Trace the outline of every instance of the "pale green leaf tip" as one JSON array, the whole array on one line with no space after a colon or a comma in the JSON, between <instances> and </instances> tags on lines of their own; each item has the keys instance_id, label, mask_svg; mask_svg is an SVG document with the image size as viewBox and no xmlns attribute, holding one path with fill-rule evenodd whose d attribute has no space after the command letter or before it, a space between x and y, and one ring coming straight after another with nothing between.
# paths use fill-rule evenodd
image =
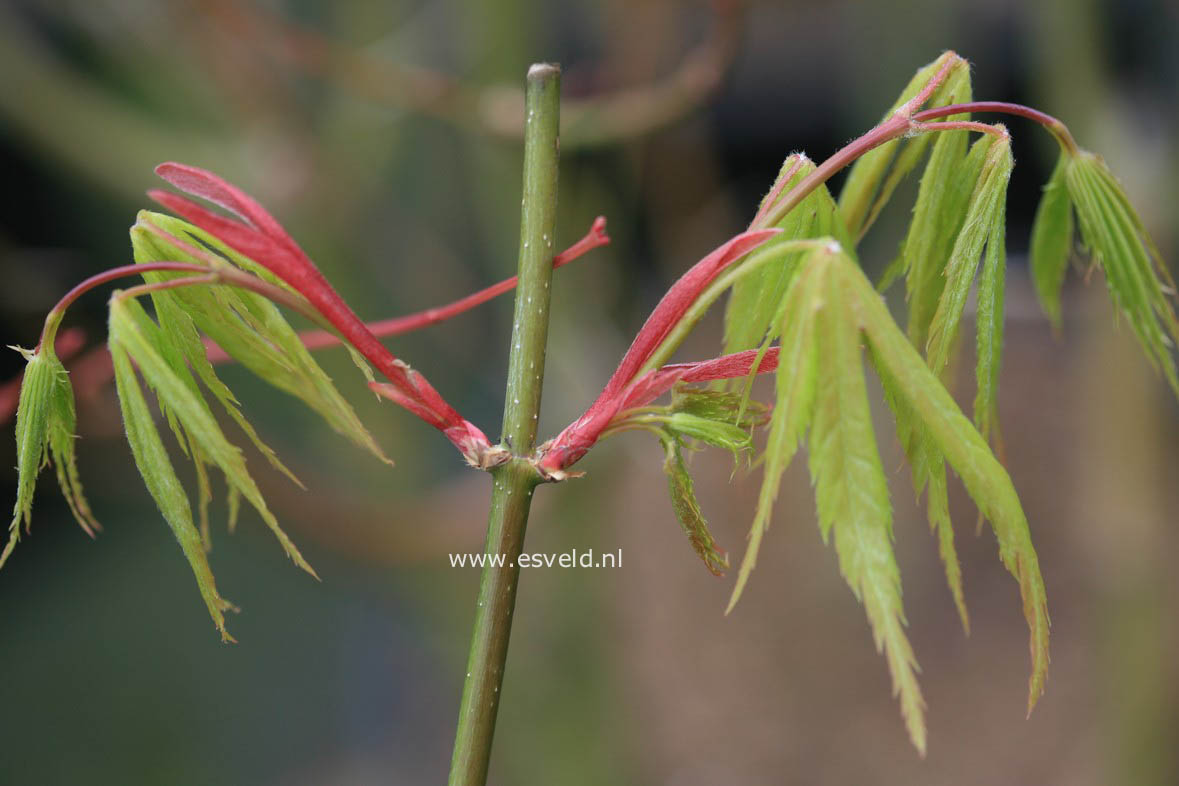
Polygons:
<instances>
[{"instance_id":1,"label":"pale green leaf tip","mask_svg":"<svg viewBox=\"0 0 1179 786\"><path fill-rule=\"evenodd\" d=\"M745 566L745 561L743 561L736 582L724 611L724 615L727 616L733 611L743 593L749 574Z\"/></svg>"}]
</instances>

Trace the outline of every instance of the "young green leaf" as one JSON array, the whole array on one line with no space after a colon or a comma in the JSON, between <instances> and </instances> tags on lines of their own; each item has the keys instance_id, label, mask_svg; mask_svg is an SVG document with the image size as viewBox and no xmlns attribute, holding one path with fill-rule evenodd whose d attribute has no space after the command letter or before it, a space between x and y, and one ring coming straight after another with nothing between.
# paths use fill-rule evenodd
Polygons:
<instances>
[{"instance_id":1,"label":"young green leaf","mask_svg":"<svg viewBox=\"0 0 1179 786\"><path fill-rule=\"evenodd\" d=\"M822 534L827 541L833 534L842 574L867 613L877 647L885 653L893 683L911 739L922 755L926 747L924 704L916 678L917 662L905 632L899 569L893 551L889 493L874 434L863 371L859 330L850 308L849 294L839 268L855 265L838 254L821 263L834 268L825 278L822 296L825 303L817 314L818 375L809 453L809 462Z\"/></svg>"},{"instance_id":2,"label":"young green leaf","mask_svg":"<svg viewBox=\"0 0 1179 786\"><path fill-rule=\"evenodd\" d=\"M9 538L4 550L0 555L0 568L5 563L19 540L22 519L27 530L30 524L31 511L37 477L46 460L51 402L57 369L50 352L35 352L13 347L26 358L27 364L19 395L15 430L16 434L18 479L17 499L9 529Z\"/></svg>"},{"instance_id":3,"label":"young green leaf","mask_svg":"<svg viewBox=\"0 0 1179 786\"><path fill-rule=\"evenodd\" d=\"M886 367L881 362L870 345L869 355L884 390L886 399L894 415L898 439L910 464L914 492L918 502L926 492L927 519L938 540L939 554L944 566L947 583L964 629L968 634L970 629L969 617L962 584L962 573L954 542L954 536L949 509L945 460L922 421L918 419Z\"/></svg>"},{"instance_id":4,"label":"young green leaf","mask_svg":"<svg viewBox=\"0 0 1179 786\"><path fill-rule=\"evenodd\" d=\"M985 259L977 290L977 389L974 404L974 423L983 437L1001 444L998 419L998 390L1004 327L1004 294L1006 261L1005 246L1005 205L1001 202L999 206L999 215L992 225L987 244Z\"/></svg>"},{"instance_id":5,"label":"young green leaf","mask_svg":"<svg viewBox=\"0 0 1179 786\"><path fill-rule=\"evenodd\" d=\"M727 554L719 548L709 529L708 525L696 500L693 482L683 459L679 439L672 434L666 433L661 439L665 452L664 470L667 476L672 504L680 524L693 548L710 572L719 577L730 567Z\"/></svg>"},{"instance_id":6,"label":"young green leaf","mask_svg":"<svg viewBox=\"0 0 1179 786\"><path fill-rule=\"evenodd\" d=\"M856 266L843 264L841 278L879 366L887 371L893 391L913 412L962 481L981 512L990 522L999 544L1000 560L1019 582L1025 616L1029 625L1032 671L1029 683L1029 712L1043 691L1048 662L1048 637L1049 623L1044 586L1025 516L1011 481L1003 467L995 458L984 439L959 409L951 396L896 325L882 300Z\"/></svg>"},{"instance_id":7,"label":"young green leaf","mask_svg":"<svg viewBox=\"0 0 1179 786\"><path fill-rule=\"evenodd\" d=\"M932 142L934 146L945 136L957 136L963 139L961 146L965 146L965 132L939 131L935 133L923 133L909 139L902 145L865 219L861 235L872 225L899 185L919 163ZM956 59L944 81L934 92L927 103L932 107L969 102L972 98L972 90L969 65L965 60ZM956 114L933 122L947 122L970 120L970 114ZM933 164L932 154L927 168Z\"/></svg>"},{"instance_id":8,"label":"young green leaf","mask_svg":"<svg viewBox=\"0 0 1179 786\"><path fill-rule=\"evenodd\" d=\"M1174 295L1175 287L1141 221L1116 180L1099 157L1082 151L1069 164L1065 177L1070 198L1077 212L1083 241L1105 273L1112 298L1125 315L1152 365L1161 370L1175 392L1179 396L1179 376L1171 350L1179 340L1179 323L1171 299Z\"/></svg>"},{"instance_id":9,"label":"young green leaf","mask_svg":"<svg viewBox=\"0 0 1179 786\"><path fill-rule=\"evenodd\" d=\"M735 424L682 412L675 412L668 416L665 422L668 429L677 436L698 441L728 450L736 457L741 453L751 448L752 444L749 432Z\"/></svg>"},{"instance_id":10,"label":"young green leaf","mask_svg":"<svg viewBox=\"0 0 1179 786\"><path fill-rule=\"evenodd\" d=\"M391 464L355 413L273 303L254 293L226 287L187 287L166 293L199 331L206 334L228 354L270 384L302 400L339 433L387 463ZM196 243L213 250L220 257L273 283L274 276L201 230L173 217L142 211L131 233L136 262L164 260L215 262L219 259L191 244ZM206 362L194 361L197 374L271 462L277 462L271 450L259 441L232 401L232 394L217 379ZM180 323L175 329L190 355L198 353L191 341L191 330ZM168 274L147 274L147 280L165 279ZM372 376L367 364L359 363L370 381Z\"/></svg>"},{"instance_id":11,"label":"young green leaf","mask_svg":"<svg viewBox=\"0 0 1179 786\"><path fill-rule=\"evenodd\" d=\"M93 537L101 527L94 518L84 496L77 470L74 444L76 420L73 392L66 370L54 352L50 340L36 352L15 348L25 357L27 364L20 390L15 430L17 446L18 492L8 541L0 555L0 568L4 565L19 540L22 519L27 530L30 524L32 504L37 477L47 462L52 460L59 484L73 515L85 532Z\"/></svg>"},{"instance_id":12,"label":"young green leaf","mask_svg":"<svg viewBox=\"0 0 1179 786\"><path fill-rule=\"evenodd\" d=\"M257 511L282 545L288 556L299 566L314 576L314 571L280 527L267 506L247 469L240 451L226 439L204 400L174 369L160 352L162 334L136 301L123 298L116 294L110 304L110 342L112 349L117 346L132 358L145 380L158 395L162 407L173 413L191 444L200 448L200 460L205 460L221 469L229 486L235 487Z\"/></svg>"},{"instance_id":13,"label":"young green leaf","mask_svg":"<svg viewBox=\"0 0 1179 786\"><path fill-rule=\"evenodd\" d=\"M782 303L780 327L781 340L776 378L776 401L772 411L770 431L764 455L765 463L757 510L749 536L749 540L726 611L731 612L739 599L756 563L761 542L769 526L782 475L792 460L811 423L817 387L817 366L816 321L818 312L823 306L823 280L828 268L813 261L826 250L810 254L792 281Z\"/></svg>"},{"instance_id":14,"label":"young green leaf","mask_svg":"<svg viewBox=\"0 0 1179 786\"><path fill-rule=\"evenodd\" d=\"M1037 295L1043 309L1057 330L1061 328L1061 312L1060 295L1074 240L1073 210L1066 180L1072 156L1063 151L1044 190L1035 215L1030 244L1030 267Z\"/></svg>"},{"instance_id":15,"label":"young green leaf","mask_svg":"<svg viewBox=\"0 0 1179 786\"><path fill-rule=\"evenodd\" d=\"M1013 166L1009 136L1004 132L997 138L987 135L974 144L986 147L986 155L961 228L945 267L946 283L930 326L927 350L930 368L940 375L947 365L956 342L960 322L984 246L995 237L994 226L1003 220L1007 186Z\"/></svg>"},{"instance_id":16,"label":"young green leaf","mask_svg":"<svg viewBox=\"0 0 1179 786\"><path fill-rule=\"evenodd\" d=\"M161 328L169 335L170 342L180 349L181 367L191 368L204 385L269 463L302 488L301 481L279 460L273 449L260 438L256 431L240 410L238 401L230 389L220 380L208 359L206 350L190 313L186 311L178 290L165 290L152 293L153 304ZM164 280L163 276L146 275L148 281Z\"/></svg>"},{"instance_id":17,"label":"young green leaf","mask_svg":"<svg viewBox=\"0 0 1179 786\"><path fill-rule=\"evenodd\" d=\"M848 231L853 238L860 238L888 199L896 185L916 166L929 143L928 134L921 134L911 139L890 141L861 156L851 168L839 197L839 212ZM885 115L885 120L919 94L924 87L948 64L949 70L945 79L932 94L926 104L933 107L970 100L969 64L955 53L946 52L933 62L918 70L895 103ZM904 153L898 154L903 145L906 149Z\"/></svg>"},{"instance_id":18,"label":"young green leaf","mask_svg":"<svg viewBox=\"0 0 1179 786\"><path fill-rule=\"evenodd\" d=\"M839 216L835 202L825 185L819 185L775 225L783 232L754 253L745 264L751 271L735 282L731 290L725 318L725 355L767 344L776 337L775 315L799 261L807 252L803 250L789 252L782 249L782 244L797 240L833 236L847 248L851 247L850 240ZM782 171L787 180L774 199L778 200L815 169L815 164L800 153L789 157ZM761 264L759 259L764 256L775 256L774 260Z\"/></svg>"},{"instance_id":19,"label":"young green leaf","mask_svg":"<svg viewBox=\"0 0 1179 786\"><path fill-rule=\"evenodd\" d=\"M110 349L114 366L115 380L126 433L137 466L148 489L176 538L193 572L209 613L224 641L234 641L225 628L224 612L233 609L232 605L219 595L206 555L201 537L194 525L190 505L154 424L128 354L119 342L111 342Z\"/></svg>"},{"instance_id":20,"label":"young green leaf","mask_svg":"<svg viewBox=\"0 0 1179 786\"><path fill-rule=\"evenodd\" d=\"M915 346L924 347L928 341L929 328L944 290L946 265L966 217L967 207L978 180L989 146L988 137L968 149L968 131L939 131L921 181L911 223L899 254L906 276L906 296L908 303L908 333Z\"/></svg>"},{"instance_id":21,"label":"young green leaf","mask_svg":"<svg viewBox=\"0 0 1179 786\"><path fill-rule=\"evenodd\" d=\"M769 408L758 402L750 402L744 406L740 395L732 392L707 389L680 383L673 387L670 409L673 413L682 413L710 420L735 425L744 431L765 423L768 418Z\"/></svg>"}]
</instances>

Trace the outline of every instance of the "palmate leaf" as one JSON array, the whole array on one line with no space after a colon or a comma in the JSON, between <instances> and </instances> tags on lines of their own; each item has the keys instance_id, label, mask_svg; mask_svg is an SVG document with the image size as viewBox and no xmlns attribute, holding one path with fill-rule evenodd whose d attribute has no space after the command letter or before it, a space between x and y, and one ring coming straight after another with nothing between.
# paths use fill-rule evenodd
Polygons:
<instances>
[{"instance_id":1,"label":"palmate leaf","mask_svg":"<svg viewBox=\"0 0 1179 786\"><path fill-rule=\"evenodd\" d=\"M976 397L974 407L974 421L983 434L1000 442L997 416L998 374L1001 362L1005 267L1005 199L1012 166L1009 137L986 135L966 151L964 131L940 132L921 182L912 222L901 250L909 306L908 332L911 343L928 348L930 366L943 378L955 347L962 315L984 248L986 256L978 286ZM887 371L876 363L897 422L898 437L911 466L914 490L918 497L927 491L926 505L929 524L937 536L949 586L965 630L970 630L949 511L944 457L925 427L891 386Z\"/></svg>"},{"instance_id":2,"label":"palmate leaf","mask_svg":"<svg viewBox=\"0 0 1179 786\"><path fill-rule=\"evenodd\" d=\"M987 243L984 263L977 290L977 339L976 344L977 366L976 371L977 389L974 404L974 423L984 438L997 440L1001 444L998 421L998 391L1004 329L1004 297L1006 260L1005 247L1005 229L1006 221L1005 200L998 205L998 215L993 221Z\"/></svg>"},{"instance_id":3,"label":"palmate leaf","mask_svg":"<svg viewBox=\"0 0 1179 786\"><path fill-rule=\"evenodd\" d=\"M765 345L777 337L775 316L795 269L806 251L784 252L781 245L796 240L833 236L850 249L850 240L840 218L836 204L826 186L820 185L782 218L775 226L783 231L755 252L744 265L755 269L734 283L726 310L724 352L729 354ZM780 177L786 179L785 184L776 183L772 193L777 192L777 201L814 170L816 165L802 154L794 154L784 163ZM754 264L754 257L773 256L778 257L766 264ZM769 206L763 202L762 211Z\"/></svg>"},{"instance_id":4,"label":"palmate leaf","mask_svg":"<svg viewBox=\"0 0 1179 786\"><path fill-rule=\"evenodd\" d=\"M961 412L948 392L896 325L883 302L855 265L843 265L843 283L853 299L855 312L878 365L887 371L890 387L921 423L947 461L959 476L980 511L990 523L998 541L1001 562L1019 581L1025 616L1031 632L1032 673L1029 684L1029 712L1042 693L1048 664L1048 619L1045 590L1025 516L1007 472L994 456L978 431Z\"/></svg>"},{"instance_id":5,"label":"palmate leaf","mask_svg":"<svg viewBox=\"0 0 1179 786\"><path fill-rule=\"evenodd\" d=\"M176 538L194 574L203 599L223 641L234 641L225 628L224 612L233 609L233 605L219 595L207 558L201 537L195 526L187 496L177 476L154 423L128 354L120 343L112 342L110 347L114 368L116 386L126 433L137 466L148 489Z\"/></svg>"},{"instance_id":6,"label":"palmate leaf","mask_svg":"<svg viewBox=\"0 0 1179 786\"><path fill-rule=\"evenodd\" d=\"M960 571L954 551L947 506L943 459L957 472L997 536L1001 561L1018 580L1031 636L1032 662L1029 710L1042 692L1047 665L1048 621L1044 589L1026 521L1010 479L981 436L898 326L860 269L835 243L804 260L786 296L778 373L778 395L765 456L765 474L759 506L734 595L735 601L752 567L782 473L810 426L809 461L822 534L834 542L844 577L864 606L878 646L884 651L910 736L920 751L925 746L924 705L916 679L916 660L905 634L899 574L892 548L891 510L888 491L871 424L860 347L865 343L895 411L910 417L919 440L908 446L907 453L930 466L913 474L926 478L936 514L930 513L955 599L965 620Z\"/></svg>"},{"instance_id":7,"label":"palmate leaf","mask_svg":"<svg viewBox=\"0 0 1179 786\"><path fill-rule=\"evenodd\" d=\"M19 541L22 522L28 529L31 519L31 510L37 477L47 462L54 464L59 485L72 513L84 531L93 536L101 527L94 518L86 501L76 467L75 440L76 417L73 393L66 370L54 352L52 335L37 352L16 348L26 359L27 365L20 389L15 429L17 450L18 488L7 544L0 554L0 568L4 565Z\"/></svg>"},{"instance_id":8,"label":"palmate leaf","mask_svg":"<svg viewBox=\"0 0 1179 786\"><path fill-rule=\"evenodd\" d=\"M188 287L164 292L163 297L176 303L197 330L207 335L229 355L270 384L294 396L316 411L333 429L386 463L391 463L328 376L310 354L275 304L255 293L224 287ZM143 210L131 233L136 262L167 260L206 263L223 259L289 290L268 271L225 246L214 237L181 220ZM237 411L231 393L218 381L210 365L196 357L203 353L191 342L191 329L180 320L168 323L166 314L161 316L168 329L184 336L185 355L203 381L273 464L273 452L259 441ZM353 353L353 358L371 382L371 368ZM145 277L148 281L166 278L167 274L148 273ZM201 252L198 244L216 252L217 256Z\"/></svg>"},{"instance_id":9,"label":"palmate leaf","mask_svg":"<svg viewBox=\"0 0 1179 786\"><path fill-rule=\"evenodd\" d=\"M950 515L945 460L932 437L898 388L887 367L883 365L869 346L869 354L895 419L898 439L910 464L914 491L918 501L925 492L927 517L931 529L938 539L939 555L943 563L947 583L964 629L968 634L970 629L969 616L962 584L962 573L954 542L954 534Z\"/></svg>"},{"instance_id":10,"label":"palmate leaf","mask_svg":"<svg viewBox=\"0 0 1179 786\"><path fill-rule=\"evenodd\" d=\"M1061 156L1044 190L1034 218L1030 247L1030 268L1037 295L1043 309L1057 330L1061 328L1061 315L1060 294L1074 242L1073 212L1066 179L1072 156L1065 152Z\"/></svg>"},{"instance_id":11,"label":"palmate leaf","mask_svg":"<svg viewBox=\"0 0 1179 786\"><path fill-rule=\"evenodd\" d=\"M749 541L726 612L730 612L738 601L755 566L762 539L769 526L782 475L792 460L810 424L817 388L817 353L815 320L823 304L823 280L827 270L826 266L811 264L815 252L809 256L790 286L782 303L782 316L778 330L781 336L778 368L776 374L776 396L764 458L763 477L756 514L749 536Z\"/></svg>"},{"instance_id":12,"label":"palmate leaf","mask_svg":"<svg viewBox=\"0 0 1179 786\"><path fill-rule=\"evenodd\" d=\"M985 152L977 182L971 195L965 216L944 269L946 282L935 313L930 323L927 350L930 368L938 375L946 368L954 348L963 312L978 269L980 257L988 242L995 239L995 226L1003 219L1007 187L1013 166L1009 136L1004 133L999 139L987 134L974 145Z\"/></svg>"},{"instance_id":13,"label":"palmate leaf","mask_svg":"<svg viewBox=\"0 0 1179 786\"><path fill-rule=\"evenodd\" d=\"M1065 171L1065 180L1070 199L1076 210L1083 242L1105 274L1112 299L1125 316L1152 365L1162 373L1175 392L1179 396L1179 377L1171 351L1179 339L1179 322L1172 301L1176 289L1157 250L1121 187L1101 158L1083 151L1072 157Z\"/></svg>"},{"instance_id":14,"label":"palmate leaf","mask_svg":"<svg viewBox=\"0 0 1179 786\"><path fill-rule=\"evenodd\" d=\"M314 576L314 571L279 526L248 471L239 449L227 440L204 400L195 390L190 376L187 380L165 359L168 343L162 332L135 300L120 297L116 294L110 303L109 341L112 347L117 346L134 361L143 377L159 398L162 407L173 415L193 451L194 461L202 461L220 468L228 485L236 489L256 510L280 542L289 557L300 567Z\"/></svg>"},{"instance_id":15,"label":"palmate leaf","mask_svg":"<svg viewBox=\"0 0 1179 786\"><path fill-rule=\"evenodd\" d=\"M756 426L761 425L768 419L768 408L754 401L744 406L741 396L732 392L712 390L680 383L673 387L670 409L673 413L688 415L735 426L746 432Z\"/></svg>"},{"instance_id":16,"label":"palmate leaf","mask_svg":"<svg viewBox=\"0 0 1179 786\"><path fill-rule=\"evenodd\" d=\"M670 498L678 520L692 547L709 571L714 575L721 576L729 567L728 555L717 544L696 499L694 485L682 455L681 441L674 433L664 432L660 439L665 452L664 469L668 479Z\"/></svg>"},{"instance_id":17,"label":"palmate leaf","mask_svg":"<svg viewBox=\"0 0 1179 786\"><path fill-rule=\"evenodd\" d=\"M898 256L905 276L908 307L907 331L914 346L925 347L934 315L937 311L946 282L945 270L962 227L989 147L990 137L986 137L968 149L968 131L938 132L929 160L921 179L912 219Z\"/></svg>"},{"instance_id":18,"label":"palmate leaf","mask_svg":"<svg viewBox=\"0 0 1179 786\"><path fill-rule=\"evenodd\" d=\"M1171 351L1179 341L1179 324L1174 305L1175 285L1143 223L1117 180L1100 157L1084 150L1064 150L1051 176L1037 210L1031 241L1031 269L1038 297L1046 314L1058 330L1061 321L1060 292L1074 241L1074 209L1079 224L1082 241L1105 274L1112 300L1130 324L1151 365L1161 372L1175 392L1179 396L1179 374Z\"/></svg>"},{"instance_id":19,"label":"palmate leaf","mask_svg":"<svg viewBox=\"0 0 1179 786\"><path fill-rule=\"evenodd\" d=\"M886 203L899 183L916 167L930 143L929 134L920 134L910 139L890 141L861 156L852 167L839 196L839 210L848 231L853 239L861 237ZM925 104L930 107L944 106L971 100L969 64L955 53L946 52L933 62L919 69L886 115L885 120L918 94L948 63L950 69L945 79Z\"/></svg>"},{"instance_id":20,"label":"palmate leaf","mask_svg":"<svg viewBox=\"0 0 1179 786\"><path fill-rule=\"evenodd\" d=\"M928 163L922 176L910 226L895 263L891 267L896 275L905 274L908 309L908 333L913 345L923 347L927 343L930 325L938 308L946 282L945 267L964 222L971 196L988 149L986 144L975 144L967 153L968 133L964 130L937 132ZM895 417L898 437L910 464L914 490L918 499L926 492L926 511L931 528L936 534L949 586L965 630L970 630L949 511L945 463L935 444L903 399L892 390L887 372L873 359Z\"/></svg>"},{"instance_id":21,"label":"palmate leaf","mask_svg":"<svg viewBox=\"0 0 1179 786\"><path fill-rule=\"evenodd\" d=\"M859 329L850 312L846 284L838 268L842 255L817 262L834 268L824 279L824 304L817 316L818 390L810 439L809 462L821 530L825 541L833 535L842 574L868 615L877 648L886 654L895 693L899 696L902 714L914 745L923 755L926 748L924 704L916 678L917 661L905 633L900 576L892 546L891 508L886 480L875 440L863 371Z\"/></svg>"},{"instance_id":22,"label":"palmate leaf","mask_svg":"<svg viewBox=\"0 0 1179 786\"><path fill-rule=\"evenodd\" d=\"M741 396L732 392L711 390L681 383L672 387L672 401L668 406L639 408L612 424L611 430L617 432L640 429L652 432L658 437L665 453L664 467L673 509L690 544L710 572L720 577L729 567L728 555L716 543L696 498L694 486L683 453L691 443L701 443L730 450L735 460L752 449L751 429L766 422L767 408L757 402L743 408Z\"/></svg>"}]
</instances>

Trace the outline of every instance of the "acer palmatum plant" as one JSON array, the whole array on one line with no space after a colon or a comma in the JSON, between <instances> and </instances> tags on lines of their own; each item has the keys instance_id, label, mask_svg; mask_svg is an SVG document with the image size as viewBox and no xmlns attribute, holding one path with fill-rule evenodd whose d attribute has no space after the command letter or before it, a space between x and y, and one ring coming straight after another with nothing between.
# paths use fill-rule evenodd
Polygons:
<instances>
[{"instance_id":1,"label":"acer palmatum plant","mask_svg":"<svg viewBox=\"0 0 1179 786\"><path fill-rule=\"evenodd\" d=\"M1058 140L1061 158L1044 192L1033 228L1031 263L1036 290L1048 318L1060 322L1060 289L1078 238L1106 277L1111 297L1153 364L1179 394L1172 344L1179 339L1172 280L1122 189L1099 157L1078 147L1061 121L1026 106L973 100L967 61L949 51L917 73L879 124L817 166L803 154L790 154L748 227L691 267L660 300L598 396L578 418L550 440L536 442L553 269L608 241L602 218L568 251L555 255L560 69L539 63L527 75L521 242L517 276L442 308L365 325L278 222L249 196L211 172L175 163L160 164L156 173L186 195L154 190L149 196L182 218L142 211L130 233L135 264L101 272L71 290L48 315L38 346L28 351L17 414L18 497L1 566L28 525L37 473L51 461L73 514L91 536L100 528L83 495L74 454L74 388L54 345L65 310L78 297L101 284L136 275L144 281L110 296L108 351L130 447L144 482L185 553L213 622L228 642L224 613L233 607L219 594L207 558L211 469L225 475L232 528L242 499L257 511L294 563L315 574L277 522L213 411L221 408L272 465L298 482L245 419L214 365L234 361L311 407L342 435L386 462L384 453L311 355L313 349L343 342L373 390L440 430L469 465L493 476L486 553L505 557L483 569L450 776L452 784L481 784L486 779L530 501L536 487L572 478L574 466L605 437L643 430L661 441L674 511L705 568L719 575L730 567L695 499L683 453L701 443L741 456L756 453L754 434L767 431L757 462L763 476L758 506L730 600L730 610L746 587L772 516L781 476L805 442L822 536L834 543L842 574L866 611L878 649L884 653L911 741L924 754L927 736L915 654L906 636L888 490L870 416L863 358L882 383L918 496L923 495L962 625L970 627L947 501L947 471L955 471L996 536L1001 561L1019 583L1030 634L1029 712L1044 689L1048 660L1048 603L1029 529L1013 483L990 446L999 446L998 383L1004 324L1005 202L1013 163L1008 129L970 119L973 114L1001 113L1034 120ZM503 423L496 443L454 409L426 379L379 341L447 318L514 288L516 300ZM864 276L856 247L900 182L924 162L911 223L895 260L876 287ZM960 410L945 385L970 291L976 291L977 390L970 418ZM724 293L728 294L722 355L698 362L670 363L684 338ZM153 392L166 425L197 471L197 513L178 479L142 385ZM897 325L880 292L904 278L908 324ZM770 403L750 400L752 379L773 372L776 394ZM323 329L299 334L283 319L281 307L304 315ZM837 200L825 186L832 174L852 167ZM212 203L230 214L214 213L189 197Z\"/></svg>"}]
</instances>

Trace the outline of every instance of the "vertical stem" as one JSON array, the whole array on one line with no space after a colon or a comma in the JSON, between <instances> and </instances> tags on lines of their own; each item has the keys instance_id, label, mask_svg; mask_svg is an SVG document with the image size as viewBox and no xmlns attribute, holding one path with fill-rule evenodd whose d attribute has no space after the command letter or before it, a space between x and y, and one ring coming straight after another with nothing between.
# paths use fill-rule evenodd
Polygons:
<instances>
[{"instance_id":1,"label":"vertical stem","mask_svg":"<svg viewBox=\"0 0 1179 786\"><path fill-rule=\"evenodd\" d=\"M547 338L556 211L560 77L560 69L553 64L533 64L527 75L523 196L517 288L502 436L502 444L514 457L492 471L494 482L485 550L488 560L483 569L450 774L449 786L483 786L486 780L511 627L519 570L517 559L522 549L532 493L540 478L527 459L535 444Z\"/></svg>"}]
</instances>

